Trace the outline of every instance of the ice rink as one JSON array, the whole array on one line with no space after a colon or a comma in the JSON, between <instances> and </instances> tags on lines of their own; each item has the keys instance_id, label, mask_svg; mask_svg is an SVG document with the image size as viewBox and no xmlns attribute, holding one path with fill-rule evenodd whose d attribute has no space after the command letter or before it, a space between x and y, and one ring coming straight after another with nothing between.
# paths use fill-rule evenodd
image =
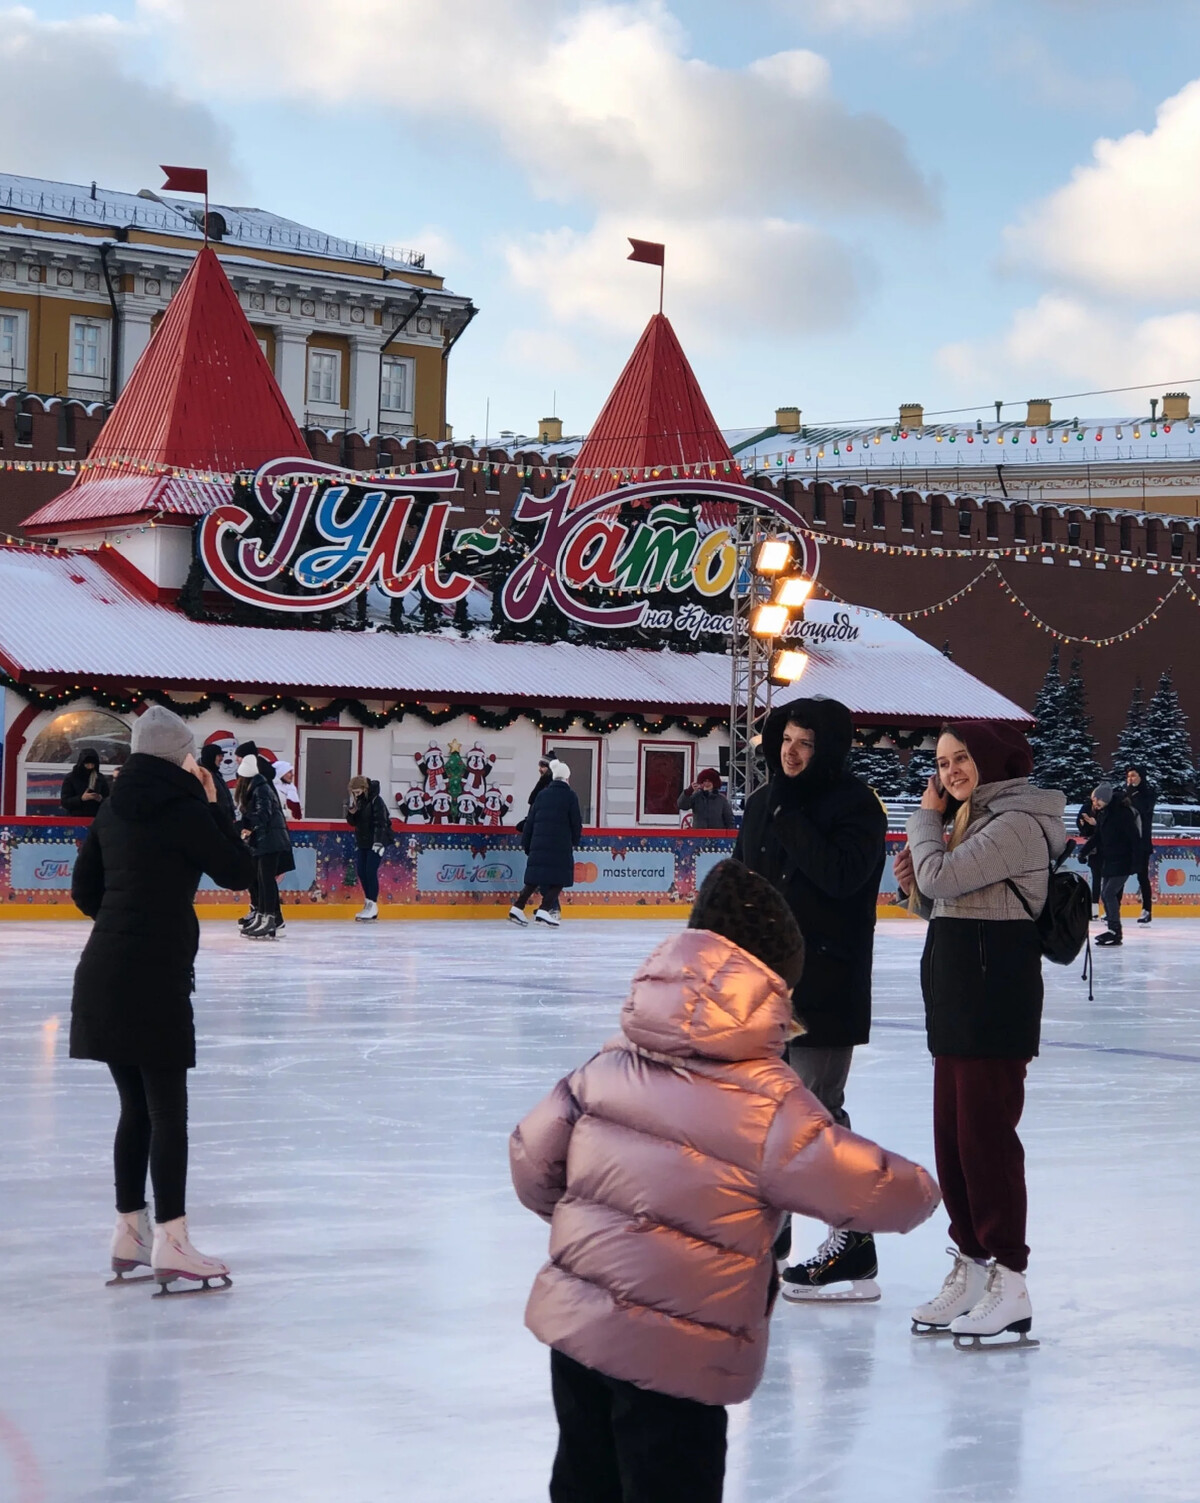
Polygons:
<instances>
[{"instance_id":1,"label":"ice rink","mask_svg":"<svg viewBox=\"0 0 1200 1503\"><path fill-rule=\"evenodd\" d=\"M522 1327L523 1303L546 1246L546 1227L519 1206L509 1187L505 1140L522 1113L610 1034L632 969L673 924L569 920L556 933L493 923L293 923L279 945L247 944L229 923L206 922L198 968L199 1068L193 1074L189 1220L196 1244L231 1263L235 1288L223 1294L153 1301L148 1284L106 1289L115 1091L103 1066L67 1060L70 981L86 924L4 922L0 938L0 1499L23 1503L528 1503L544 1498L554 1437L545 1352ZM1200 1182L1200 922L1157 920L1149 930L1128 926L1123 951L1098 952L1095 1003L1072 970L1049 967L1043 1054L1032 1068L1024 1130L1029 1166L1035 1351L967 1354L909 1337L908 1307L936 1291L948 1266L943 1214L909 1237L880 1239L882 1303L854 1308L778 1307L766 1380L753 1400L731 1412L728 1503L930 1503L934 1500L1125 1503L1200 1497L1200 1361L1196 1207ZM930 1068L920 1024L918 922L880 924L874 1042L857 1055L847 1102L857 1129L931 1165Z\"/></svg>"}]
</instances>

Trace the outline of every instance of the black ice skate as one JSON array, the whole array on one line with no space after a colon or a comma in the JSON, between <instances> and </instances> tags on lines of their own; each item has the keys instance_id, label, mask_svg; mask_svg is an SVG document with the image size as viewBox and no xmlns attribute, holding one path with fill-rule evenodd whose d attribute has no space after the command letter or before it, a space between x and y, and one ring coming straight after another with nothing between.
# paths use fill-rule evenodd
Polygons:
<instances>
[{"instance_id":1,"label":"black ice skate","mask_svg":"<svg viewBox=\"0 0 1200 1503\"><path fill-rule=\"evenodd\" d=\"M811 1259L783 1270L780 1293L790 1302L825 1302L830 1303L872 1302L880 1300L880 1291L876 1279L879 1268L872 1234L839 1229L832 1232Z\"/></svg>"}]
</instances>

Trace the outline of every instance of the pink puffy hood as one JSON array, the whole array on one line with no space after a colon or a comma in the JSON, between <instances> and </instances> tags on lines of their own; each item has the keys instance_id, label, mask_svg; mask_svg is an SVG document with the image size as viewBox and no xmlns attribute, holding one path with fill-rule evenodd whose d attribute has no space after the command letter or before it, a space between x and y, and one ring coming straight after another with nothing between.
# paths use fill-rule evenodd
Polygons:
<instances>
[{"instance_id":1,"label":"pink puffy hood","mask_svg":"<svg viewBox=\"0 0 1200 1503\"><path fill-rule=\"evenodd\" d=\"M907 1231L929 1216L940 1196L925 1170L834 1124L780 1056L792 1009L784 980L717 933L690 929L659 946L638 972L622 1012L622 1033L556 1087L520 1124L509 1141L512 1178L521 1201L551 1222L549 1260L536 1277L525 1321L539 1339L594 1369L652 1390L713 1405L748 1399L761 1377L777 1278L771 1248L784 1212L799 1212L833 1225L873 1231Z\"/></svg>"}]
</instances>

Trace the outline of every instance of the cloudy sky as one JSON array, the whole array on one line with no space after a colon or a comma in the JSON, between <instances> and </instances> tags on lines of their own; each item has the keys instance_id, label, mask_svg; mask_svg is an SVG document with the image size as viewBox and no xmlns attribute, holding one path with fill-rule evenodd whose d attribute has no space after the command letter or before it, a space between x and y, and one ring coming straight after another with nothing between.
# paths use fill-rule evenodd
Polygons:
<instances>
[{"instance_id":1,"label":"cloudy sky","mask_svg":"<svg viewBox=\"0 0 1200 1503\"><path fill-rule=\"evenodd\" d=\"M1056 415L1137 413L1163 388L1189 382L1200 397L1200 312L1193 297L1200 249L1200 0L650 0L629 4L548 0L115 0L106 8L75 0L13 8L0 0L0 170L131 189L159 184L159 161L210 166L214 199L262 206L346 236L416 247L482 310L453 358L450 419L461 436L505 429L526 432L555 405L570 433L589 425L657 299L657 272L625 261L628 234L667 242L667 306L720 421L730 427L770 422L776 404L800 404L807 419L888 419L904 399L942 410L1061 395ZM1069 398L1068 394L1153 382L1155 392Z\"/></svg>"}]
</instances>

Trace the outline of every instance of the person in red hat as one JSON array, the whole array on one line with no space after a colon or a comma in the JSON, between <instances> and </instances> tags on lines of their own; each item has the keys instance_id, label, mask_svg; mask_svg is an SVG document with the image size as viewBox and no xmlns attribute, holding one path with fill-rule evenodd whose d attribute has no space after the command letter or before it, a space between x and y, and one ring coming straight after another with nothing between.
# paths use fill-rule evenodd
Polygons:
<instances>
[{"instance_id":1,"label":"person in red hat","mask_svg":"<svg viewBox=\"0 0 1200 1503\"><path fill-rule=\"evenodd\" d=\"M677 807L681 814L690 812L692 816L692 827L698 830L735 830L736 823L732 807L726 796L720 791L721 783L720 773L715 769L709 768L700 772L691 786L679 795Z\"/></svg>"},{"instance_id":2,"label":"person in red hat","mask_svg":"<svg viewBox=\"0 0 1200 1503\"><path fill-rule=\"evenodd\" d=\"M1028 1063L1038 1054L1043 993L1041 944L1034 919L1046 905L1050 864L1065 850L1064 793L1032 786L1033 755L1022 731L1000 721L945 725L937 744L936 771L908 825L908 846L896 861L896 875L913 911L930 920L921 967L928 1045L934 1060L934 1134L937 1171L950 1221L955 1261L939 1293L913 1311L913 1334L954 1334L957 1344L978 1345L986 1338L1012 1331L1024 1344L1033 1319L1025 1277L1028 1260L1024 1151L1018 1135Z\"/></svg>"}]
</instances>

